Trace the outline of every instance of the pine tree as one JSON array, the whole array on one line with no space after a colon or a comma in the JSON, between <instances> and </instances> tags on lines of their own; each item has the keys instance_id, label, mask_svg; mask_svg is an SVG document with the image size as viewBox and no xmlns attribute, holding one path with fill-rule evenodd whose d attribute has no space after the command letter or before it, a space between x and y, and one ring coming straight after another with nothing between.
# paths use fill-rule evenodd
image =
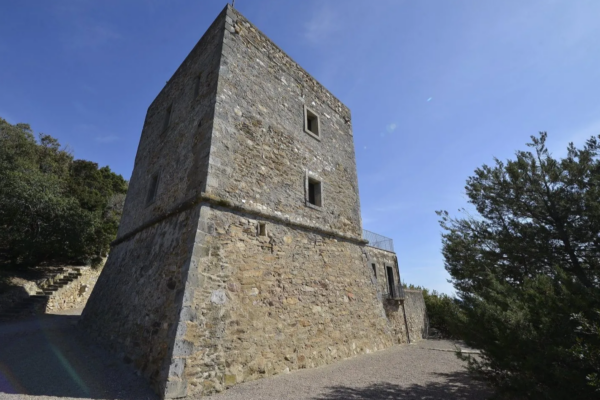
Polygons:
<instances>
[{"instance_id":1,"label":"pine tree","mask_svg":"<svg viewBox=\"0 0 600 400\"><path fill-rule=\"evenodd\" d=\"M493 166L483 165L467 180L466 191L470 203L476 208L478 215L452 219L447 212L440 212L445 264L457 293L462 317L455 334L465 339L468 345L481 349L481 358L469 358L470 369L486 379L508 398L553 399L588 399L600 396L597 390L600 310L600 167L598 138L592 136L580 150L570 143L565 159L554 159L546 147L546 133L542 133L528 144L532 151L517 151L515 160L504 162L496 159Z\"/></svg>"}]
</instances>

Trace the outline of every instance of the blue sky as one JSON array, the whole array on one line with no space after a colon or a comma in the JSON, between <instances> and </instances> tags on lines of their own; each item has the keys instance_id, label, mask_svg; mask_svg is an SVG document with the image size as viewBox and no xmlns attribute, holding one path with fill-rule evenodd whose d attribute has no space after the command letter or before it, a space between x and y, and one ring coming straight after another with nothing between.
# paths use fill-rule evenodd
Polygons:
<instances>
[{"instance_id":1,"label":"blue sky","mask_svg":"<svg viewBox=\"0 0 600 400\"><path fill-rule=\"evenodd\" d=\"M549 132L549 148L557 155L563 154L569 140L581 145L590 135L600 135L600 2L596 0L513 0L491 1L463 0L237 0L235 7L352 110L364 228L394 238L403 280L452 294L443 265L439 225L434 210L444 209L453 214L466 205L465 180L482 164L510 157L540 130ZM79 158L93 160L129 178L147 107L226 3L218 0L44 1L25 0L0 4L0 116L12 123L27 122L36 130L55 136Z\"/></svg>"}]
</instances>

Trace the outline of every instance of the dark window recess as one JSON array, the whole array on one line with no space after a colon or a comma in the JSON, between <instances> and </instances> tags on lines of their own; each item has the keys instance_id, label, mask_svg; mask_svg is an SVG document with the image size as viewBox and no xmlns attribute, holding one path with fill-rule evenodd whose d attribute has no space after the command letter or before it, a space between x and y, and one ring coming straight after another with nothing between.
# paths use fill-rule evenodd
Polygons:
<instances>
[{"instance_id":1,"label":"dark window recess","mask_svg":"<svg viewBox=\"0 0 600 400\"><path fill-rule=\"evenodd\" d=\"M155 199L157 191L159 178L158 174L156 174L152 176L148 190L146 202L146 204L151 204Z\"/></svg>"},{"instance_id":2,"label":"dark window recess","mask_svg":"<svg viewBox=\"0 0 600 400\"><path fill-rule=\"evenodd\" d=\"M172 105L170 105L166 110L165 118L164 123L163 130L166 130L168 127L169 126L172 112Z\"/></svg>"},{"instance_id":3,"label":"dark window recess","mask_svg":"<svg viewBox=\"0 0 600 400\"><path fill-rule=\"evenodd\" d=\"M321 187L321 182L318 181L311 178L309 178L308 183L308 199L309 203L313 204L313 205L321 207L322 206Z\"/></svg>"},{"instance_id":4,"label":"dark window recess","mask_svg":"<svg viewBox=\"0 0 600 400\"><path fill-rule=\"evenodd\" d=\"M266 223L262 222L258 224L258 232L259 236L267 236L266 225Z\"/></svg>"},{"instance_id":5,"label":"dark window recess","mask_svg":"<svg viewBox=\"0 0 600 400\"><path fill-rule=\"evenodd\" d=\"M198 97L200 93L201 83L201 73L196 76L194 84L194 97Z\"/></svg>"},{"instance_id":6,"label":"dark window recess","mask_svg":"<svg viewBox=\"0 0 600 400\"><path fill-rule=\"evenodd\" d=\"M397 297L395 291L394 279L393 278L394 276L392 267L387 266L386 268L389 293L390 298L395 298Z\"/></svg>"},{"instance_id":7,"label":"dark window recess","mask_svg":"<svg viewBox=\"0 0 600 400\"><path fill-rule=\"evenodd\" d=\"M373 263L372 265L372 269L375 277L377 277L376 264Z\"/></svg>"},{"instance_id":8,"label":"dark window recess","mask_svg":"<svg viewBox=\"0 0 600 400\"><path fill-rule=\"evenodd\" d=\"M314 135L319 136L319 125L318 116L309 110L307 108L306 113L306 124L307 130L314 134Z\"/></svg>"}]
</instances>

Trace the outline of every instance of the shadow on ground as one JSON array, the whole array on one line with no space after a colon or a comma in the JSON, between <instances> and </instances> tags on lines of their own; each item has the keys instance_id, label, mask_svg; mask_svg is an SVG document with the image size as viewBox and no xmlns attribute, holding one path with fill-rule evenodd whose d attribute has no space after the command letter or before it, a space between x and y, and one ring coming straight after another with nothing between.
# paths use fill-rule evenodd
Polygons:
<instances>
[{"instance_id":1,"label":"shadow on ground","mask_svg":"<svg viewBox=\"0 0 600 400\"><path fill-rule=\"evenodd\" d=\"M334 386L326 388L329 392L319 397L315 397L314 400L390 400L418 399L437 400L445 399L462 400L478 400L488 399L492 394L488 387L482 383L474 380L467 372L458 372L454 373L438 373L433 375L439 377L441 382L429 382L423 385L414 384L407 386L403 386L385 382L373 384L365 387L357 387Z\"/></svg>"},{"instance_id":2,"label":"shadow on ground","mask_svg":"<svg viewBox=\"0 0 600 400\"><path fill-rule=\"evenodd\" d=\"M79 316L57 315L45 315L24 320L7 323L0 323L0 393L82 398L105 399L113 398L128 399L157 399L143 378L136 375L133 369L99 347L94 345L77 326Z\"/></svg>"}]
</instances>

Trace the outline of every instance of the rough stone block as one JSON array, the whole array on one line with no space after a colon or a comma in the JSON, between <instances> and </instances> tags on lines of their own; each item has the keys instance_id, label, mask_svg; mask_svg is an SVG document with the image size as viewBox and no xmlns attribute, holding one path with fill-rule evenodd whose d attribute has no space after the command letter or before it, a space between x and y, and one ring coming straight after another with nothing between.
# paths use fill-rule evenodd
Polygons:
<instances>
[{"instance_id":1,"label":"rough stone block","mask_svg":"<svg viewBox=\"0 0 600 400\"><path fill-rule=\"evenodd\" d=\"M184 380L173 379L166 382L165 390L163 395L165 399L169 399L184 398L187 396L187 382Z\"/></svg>"}]
</instances>

